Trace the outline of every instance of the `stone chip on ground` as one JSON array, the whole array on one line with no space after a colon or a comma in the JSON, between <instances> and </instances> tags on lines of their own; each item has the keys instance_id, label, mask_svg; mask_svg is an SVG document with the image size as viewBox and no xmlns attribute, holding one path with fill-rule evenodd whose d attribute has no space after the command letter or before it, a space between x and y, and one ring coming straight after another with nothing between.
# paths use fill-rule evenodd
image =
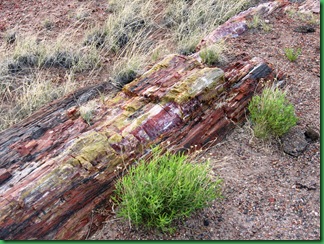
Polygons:
<instances>
[{"instance_id":1,"label":"stone chip on ground","mask_svg":"<svg viewBox=\"0 0 324 244\"><path fill-rule=\"evenodd\" d=\"M308 145L305 134L304 130L300 127L297 126L292 128L291 127L290 131L281 137L283 151L288 154L292 156L296 157L302 154L306 149Z\"/></svg>"}]
</instances>

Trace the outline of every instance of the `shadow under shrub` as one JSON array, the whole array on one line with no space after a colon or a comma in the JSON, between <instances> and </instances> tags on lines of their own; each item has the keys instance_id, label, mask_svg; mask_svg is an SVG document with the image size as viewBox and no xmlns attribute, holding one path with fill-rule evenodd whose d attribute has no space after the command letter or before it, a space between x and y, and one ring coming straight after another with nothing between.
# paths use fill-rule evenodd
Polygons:
<instances>
[{"instance_id":1,"label":"shadow under shrub","mask_svg":"<svg viewBox=\"0 0 324 244\"><path fill-rule=\"evenodd\" d=\"M141 161L138 166L131 168L127 175L122 178L117 182L114 201L119 204L117 216L128 219L129 222L137 227L142 226L150 228L157 228L163 231L173 231L172 224L174 220L180 219L190 216L191 213L208 205L213 199L221 197L221 179L213 181L208 174L210 169L208 163L198 164L189 163L186 155L180 154L173 154L167 153L162 156L160 148L152 148L152 157L149 163Z\"/></svg>"},{"instance_id":2,"label":"shadow under shrub","mask_svg":"<svg viewBox=\"0 0 324 244\"><path fill-rule=\"evenodd\" d=\"M298 119L295 114L294 108L292 104L285 98L286 93L278 89L265 88L260 96L254 96L248 106L248 109L250 113L250 117L253 125L253 130L256 137L264 139L267 139L271 136L279 137L286 133L297 123Z\"/></svg>"}]
</instances>

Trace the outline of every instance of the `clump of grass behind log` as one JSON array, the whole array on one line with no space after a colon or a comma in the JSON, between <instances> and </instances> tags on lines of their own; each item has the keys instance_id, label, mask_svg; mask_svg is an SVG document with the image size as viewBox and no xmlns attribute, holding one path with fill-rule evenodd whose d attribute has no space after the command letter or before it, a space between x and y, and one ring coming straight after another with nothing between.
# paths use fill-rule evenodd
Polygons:
<instances>
[{"instance_id":1,"label":"clump of grass behind log","mask_svg":"<svg viewBox=\"0 0 324 244\"><path fill-rule=\"evenodd\" d=\"M142 73L143 63L145 63L147 57L141 54L141 53L142 52L138 53L134 52L136 53L128 53L124 55L126 56L122 58L117 61L113 66L112 74L111 78L113 82L113 83L116 87L121 88L132 81L141 73Z\"/></svg>"},{"instance_id":2,"label":"clump of grass behind log","mask_svg":"<svg viewBox=\"0 0 324 244\"><path fill-rule=\"evenodd\" d=\"M244 0L231 0L227 1L223 0L216 0L200 1L196 0L188 1L181 0L183 1L169 1L167 7L165 14L165 25L172 30L171 31L172 38L175 42L178 50L183 52L183 49L191 51L192 50L190 42L198 44L197 40L199 40L218 26L247 6L248 1ZM184 43L189 43L186 49L183 46Z\"/></svg>"},{"instance_id":3,"label":"clump of grass behind log","mask_svg":"<svg viewBox=\"0 0 324 244\"><path fill-rule=\"evenodd\" d=\"M225 49L225 47L224 42L220 42L213 45L209 46L205 48L199 52L199 55L202 61L202 63L206 64L210 66L215 65L219 63L224 59L223 54L222 54Z\"/></svg>"},{"instance_id":4,"label":"clump of grass behind log","mask_svg":"<svg viewBox=\"0 0 324 244\"><path fill-rule=\"evenodd\" d=\"M0 131L14 124L30 115L44 105L68 93L77 87L77 84L73 81L72 75L66 77L67 80L59 86L55 84L53 80L47 78L46 74L36 72L25 77L23 81L20 79L20 85L15 87L15 86L5 83L5 80L0 79L0 88L1 86L0 95L1 95L0 102Z\"/></svg>"},{"instance_id":5,"label":"clump of grass behind log","mask_svg":"<svg viewBox=\"0 0 324 244\"><path fill-rule=\"evenodd\" d=\"M124 218L129 221L130 225L134 225L137 227L143 226L147 228L156 228L165 232L173 232L175 229L173 225L175 220L182 219L190 216L193 212L206 206L213 200L221 197L221 178L213 181L209 175L209 166L207 162L196 164L189 162L187 157L183 154L172 154L170 153L162 154L162 150L157 147L152 149L152 157L148 162L144 161L140 161L138 166L133 166L125 176L116 183L116 196L114 200L118 205L117 215Z\"/></svg>"},{"instance_id":6,"label":"clump of grass behind log","mask_svg":"<svg viewBox=\"0 0 324 244\"><path fill-rule=\"evenodd\" d=\"M60 68L68 70L70 69L74 69L74 71L78 71L89 70L94 68L98 65L99 61L99 55L98 51L90 47L86 49L75 50L71 47L65 43L39 43L36 39L30 38L24 38L19 40L13 52L11 60L8 64L8 73L15 74L25 70L29 71L28 70L40 68Z\"/></svg>"}]
</instances>

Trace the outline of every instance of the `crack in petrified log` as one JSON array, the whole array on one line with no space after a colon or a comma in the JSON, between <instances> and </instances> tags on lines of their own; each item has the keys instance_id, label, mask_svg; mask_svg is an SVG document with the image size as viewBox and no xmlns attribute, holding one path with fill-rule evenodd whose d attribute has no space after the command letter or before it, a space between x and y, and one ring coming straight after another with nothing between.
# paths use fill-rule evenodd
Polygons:
<instances>
[{"instance_id":1,"label":"crack in petrified log","mask_svg":"<svg viewBox=\"0 0 324 244\"><path fill-rule=\"evenodd\" d=\"M117 95L104 101L94 98L95 92L88 90L79 91L66 99L51 104L24 121L0 133L0 239L84 239L87 235L90 227L94 228L102 222L105 215L96 211L108 201L113 189L114 180L134 161L146 153L150 145L160 144L174 151L187 150L194 146L198 148L210 146L222 140L238 121L244 120L246 107L254 93L261 90L267 81L272 81L274 77L278 78L270 64L259 58L245 59L230 65L224 69L206 67L197 61L199 53L189 57L171 54L140 77L124 87ZM240 15L221 26L202 41L200 46L217 41L223 34L236 32L235 24L245 20L246 16L254 11ZM96 102L95 116L90 127L79 114L79 102L86 102L90 100ZM264 5L257 11L266 11L266 6L270 6L270 10L284 5L288 1L276 1L272 4ZM109 84L97 87L99 91L113 89ZM231 32L229 26L235 27Z\"/></svg>"}]
</instances>

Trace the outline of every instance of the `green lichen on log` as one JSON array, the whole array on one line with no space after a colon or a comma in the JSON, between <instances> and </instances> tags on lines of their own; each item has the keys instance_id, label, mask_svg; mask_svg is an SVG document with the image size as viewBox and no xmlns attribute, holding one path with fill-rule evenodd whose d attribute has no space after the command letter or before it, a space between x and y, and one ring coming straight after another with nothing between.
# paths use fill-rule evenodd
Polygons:
<instances>
[{"instance_id":1,"label":"green lichen on log","mask_svg":"<svg viewBox=\"0 0 324 244\"><path fill-rule=\"evenodd\" d=\"M198 71L185 78L177 83L172 87L170 89L165 95L162 100L164 103L172 101L181 104L187 102L191 99L196 97L200 95L206 99L207 97L210 98L218 95L217 91L210 91L225 82L224 73L221 69L217 68L205 68Z\"/></svg>"}]
</instances>

